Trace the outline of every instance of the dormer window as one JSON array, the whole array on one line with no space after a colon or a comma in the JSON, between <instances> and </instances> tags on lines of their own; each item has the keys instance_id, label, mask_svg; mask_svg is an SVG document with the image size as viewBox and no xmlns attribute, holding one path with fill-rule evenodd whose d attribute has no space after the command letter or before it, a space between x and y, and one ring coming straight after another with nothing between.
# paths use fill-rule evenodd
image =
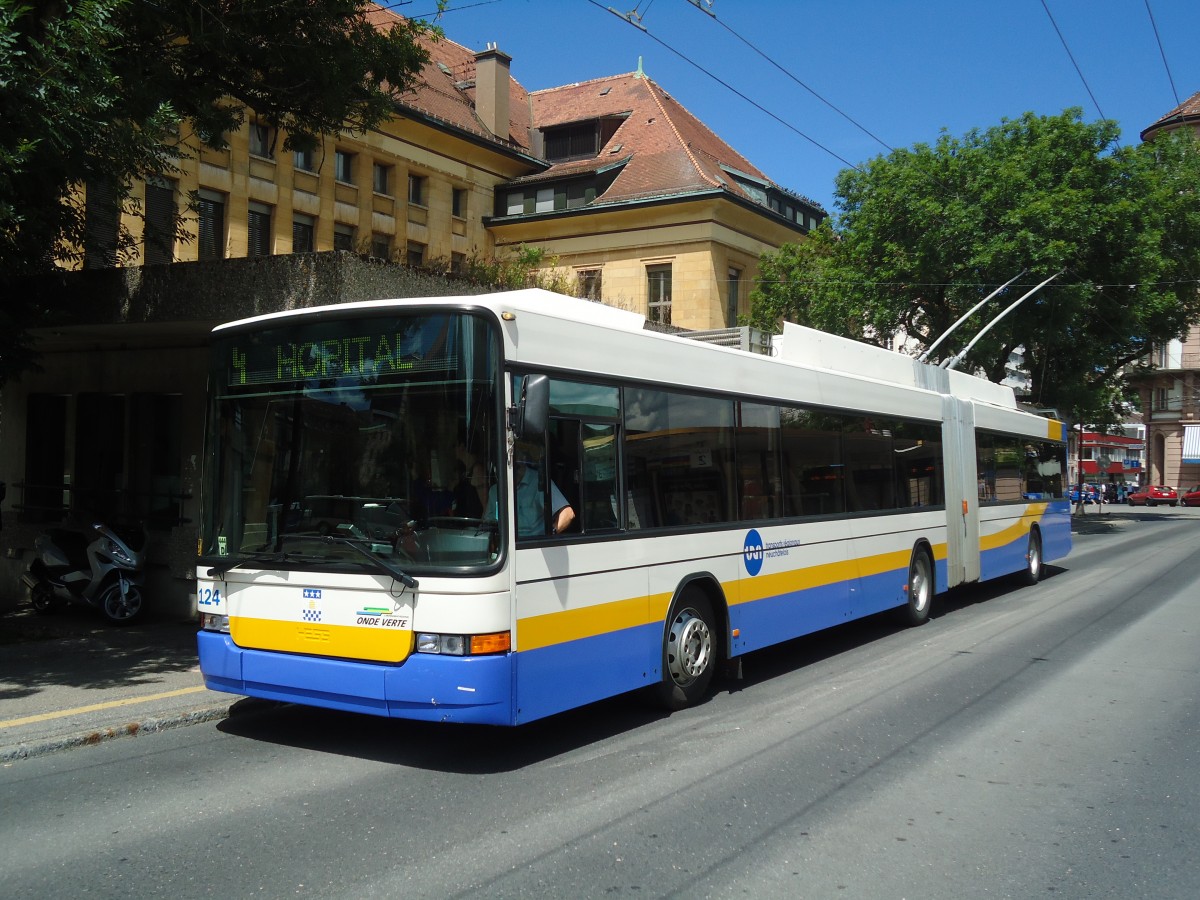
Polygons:
<instances>
[{"instance_id":1,"label":"dormer window","mask_svg":"<svg viewBox=\"0 0 1200 900\"><path fill-rule=\"evenodd\" d=\"M596 157L624 121L626 116L612 116L572 124L543 129L545 158L551 162L558 162Z\"/></svg>"}]
</instances>

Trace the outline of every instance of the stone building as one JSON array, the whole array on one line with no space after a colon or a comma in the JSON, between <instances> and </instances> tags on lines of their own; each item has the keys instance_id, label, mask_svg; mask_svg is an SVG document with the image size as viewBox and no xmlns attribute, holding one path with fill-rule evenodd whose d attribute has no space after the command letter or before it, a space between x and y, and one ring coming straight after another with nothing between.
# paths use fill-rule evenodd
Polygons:
<instances>
[{"instance_id":1,"label":"stone building","mask_svg":"<svg viewBox=\"0 0 1200 900\"><path fill-rule=\"evenodd\" d=\"M1200 323L1196 323L1182 338L1153 347L1148 361L1153 370L1138 381L1146 435L1146 483L1188 488L1200 483ZM1200 133L1200 91L1155 122L1140 134L1144 141L1153 140L1156 135L1182 128L1189 128Z\"/></svg>"},{"instance_id":2,"label":"stone building","mask_svg":"<svg viewBox=\"0 0 1200 900\"><path fill-rule=\"evenodd\" d=\"M315 153L282 152L284 137L251 115L223 152L196 147L177 173L136 186L132 208L118 209L102 185L86 186L85 271L4 287L40 295L59 313L56 323L33 333L42 365L0 391L0 480L8 484L0 536L0 608L20 601L19 574L31 557L33 537L50 523L93 515L132 514L150 523L153 600L164 614L187 614L199 503L209 330L222 321L289 308L382 297L469 294L484 288L459 276L534 247L543 267L569 289L675 327L701 330L727 327L745 310L760 253L801 239L825 214L816 204L772 182L641 72L530 93L511 76L511 59L494 45L476 53L443 37L426 45L431 57L389 121L364 135L346 132L325 139ZM116 268L116 236L122 222L138 241L135 258ZM170 225L177 210L184 213L183 240ZM385 28L396 15L378 7L375 22Z\"/></svg>"}]
</instances>

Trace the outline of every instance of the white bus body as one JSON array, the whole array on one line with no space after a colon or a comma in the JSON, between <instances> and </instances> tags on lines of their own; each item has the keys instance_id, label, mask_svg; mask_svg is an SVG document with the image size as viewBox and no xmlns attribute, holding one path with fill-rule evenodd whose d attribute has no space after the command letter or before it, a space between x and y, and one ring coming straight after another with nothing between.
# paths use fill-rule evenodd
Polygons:
<instances>
[{"instance_id":1,"label":"white bus body","mask_svg":"<svg viewBox=\"0 0 1200 900\"><path fill-rule=\"evenodd\" d=\"M376 377L335 404L338 378L233 386L215 385L203 544L197 571L201 667L210 689L397 717L515 725L633 689L655 687L673 706L693 701L721 660L895 607L924 622L933 591L1020 572L1035 581L1043 564L1070 551L1069 504L1063 494L1066 431L1063 423L1021 411L1009 389L865 345L788 325L779 357L760 356L645 330L642 316L535 289L471 297L383 301L261 316L217 328L218 353L239 360L238 341L277 329L339 323L341 338L304 343L313 358L365 361L370 342L344 326L386 315L421 315L425 335L439 316L471 315L440 348L414 352L400 364L399 337L387 346L391 396L406 396L404 364L425 381L410 391L428 419L404 433L405 460L445 462L449 430L468 421L481 437L475 457L490 455L500 505L497 524L466 526L432 514L372 538L366 523L392 499L414 502L414 485L378 498L337 494L355 509L336 525L384 564L420 582L410 589L386 569L343 552L335 564L319 559L314 509L331 502L300 491L282 512L264 493L326 464L296 461L306 438L294 436L291 463L281 457L289 416L332 429L333 410L368 406ZM512 508L514 451L522 413L516 378L549 375L552 438L542 437L544 478L552 478L556 435L575 464L561 470L580 512L579 531L521 540ZM279 433L273 486L259 470L263 434ZM830 465L801 467L788 461L821 451L823 433L837 446ZM391 418L364 419L359 408L354 442L372 428L386 430ZM220 357L213 368L217 380L247 376ZM703 426L688 418L691 407L721 411ZM379 461L364 451L348 462L359 470ZM436 410L433 391L442 391L457 410ZM277 342L278 373L296 375ZM495 413L481 408L495 377ZM674 426L654 425L655 414L669 409ZM290 527L298 550L288 555L282 537ZM875 461L855 469L859 449ZM496 354L478 350L494 334ZM280 411L283 397L304 413ZM248 537L267 529L261 548ZM454 353L472 358L455 368Z\"/></svg>"}]
</instances>

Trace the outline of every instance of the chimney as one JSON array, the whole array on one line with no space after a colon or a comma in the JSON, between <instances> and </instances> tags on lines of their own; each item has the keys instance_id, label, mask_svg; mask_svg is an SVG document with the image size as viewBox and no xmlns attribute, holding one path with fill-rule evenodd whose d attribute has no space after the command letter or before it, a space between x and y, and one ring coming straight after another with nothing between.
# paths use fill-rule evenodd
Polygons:
<instances>
[{"instance_id":1,"label":"chimney","mask_svg":"<svg viewBox=\"0 0 1200 900\"><path fill-rule=\"evenodd\" d=\"M476 113L486 128L500 139L509 140L510 106L510 69L511 57L499 50L495 43L489 43L486 50L476 54L476 74L475 97Z\"/></svg>"}]
</instances>

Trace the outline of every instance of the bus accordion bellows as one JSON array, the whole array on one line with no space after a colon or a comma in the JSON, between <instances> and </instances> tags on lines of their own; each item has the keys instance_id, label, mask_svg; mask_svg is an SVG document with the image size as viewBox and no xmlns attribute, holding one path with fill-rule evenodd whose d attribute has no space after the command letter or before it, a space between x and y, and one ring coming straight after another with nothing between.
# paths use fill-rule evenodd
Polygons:
<instances>
[{"instance_id":1,"label":"bus accordion bellows","mask_svg":"<svg viewBox=\"0 0 1200 900\"><path fill-rule=\"evenodd\" d=\"M276 313L219 326L214 333L197 588L200 667L210 690L409 719L514 725L642 688L673 709L702 699L717 668L757 649L891 609L914 625L927 621L935 595L958 585L1012 574L1036 583L1046 563L1070 552L1070 505L1065 496L1066 428L1062 422L1021 410L1010 389L878 348L788 325L770 357L646 330L642 316L538 289L475 296L376 301Z\"/></svg>"}]
</instances>

